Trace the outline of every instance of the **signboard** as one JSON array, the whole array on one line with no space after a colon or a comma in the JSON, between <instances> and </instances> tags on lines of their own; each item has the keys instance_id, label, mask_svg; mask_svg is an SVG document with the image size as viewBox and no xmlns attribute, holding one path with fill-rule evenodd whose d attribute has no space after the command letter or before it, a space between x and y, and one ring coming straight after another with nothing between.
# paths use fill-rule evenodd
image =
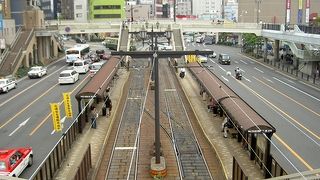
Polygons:
<instances>
[{"instance_id":1,"label":"signboard","mask_svg":"<svg viewBox=\"0 0 320 180\"><path fill-rule=\"evenodd\" d=\"M3 1L1 0L0 1L0 31L3 31L3 6L2 5Z\"/></svg>"},{"instance_id":2,"label":"signboard","mask_svg":"<svg viewBox=\"0 0 320 180\"><path fill-rule=\"evenodd\" d=\"M197 55L187 55L187 61L190 62L197 62L198 60L199 59L195 56Z\"/></svg>"},{"instance_id":3,"label":"signboard","mask_svg":"<svg viewBox=\"0 0 320 180\"><path fill-rule=\"evenodd\" d=\"M5 39L0 39L0 49L5 49L6 45L5 44Z\"/></svg>"},{"instance_id":4,"label":"signboard","mask_svg":"<svg viewBox=\"0 0 320 180\"><path fill-rule=\"evenodd\" d=\"M298 3L298 17L297 15L298 19L297 20L298 24L302 24L302 0L299 0Z\"/></svg>"},{"instance_id":5,"label":"signboard","mask_svg":"<svg viewBox=\"0 0 320 180\"><path fill-rule=\"evenodd\" d=\"M72 118L73 113L72 112L72 106L71 102L70 93L63 93L63 100L65 109L65 113L67 118Z\"/></svg>"},{"instance_id":6,"label":"signboard","mask_svg":"<svg viewBox=\"0 0 320 180\"><path fill-rule=\"evenodd\" d=\"M310 0L306 0L306 23L309 24L310 12Z\"/></svg>"},{"instance_id":7,"label":"signboard","mask_svg":"<svg viewBox=\"0 0 320 180\"><path fill-rule=\"evenodd\" d=\"M55 131L58 132L62 130L61 123L60 115L59 104L57 103L50 103L52 113L53 125Z\"/></svg>"},{"instance_id":8,"label":"signboard","mask_svg":"<svg viewBox=\"0 0 320 180\"><path fill-rule=\"evenodd\" d=\"M291 13L290 15L291 7L291 0L286 0L286 24L289 24L290 22L290 17Z\"/></svg>"}]
</instances>

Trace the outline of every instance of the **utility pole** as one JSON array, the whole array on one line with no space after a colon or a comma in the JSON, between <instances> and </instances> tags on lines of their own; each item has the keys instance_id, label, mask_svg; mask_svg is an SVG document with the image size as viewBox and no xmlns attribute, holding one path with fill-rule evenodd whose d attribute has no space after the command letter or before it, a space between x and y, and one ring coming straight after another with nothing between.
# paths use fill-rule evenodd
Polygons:
<instances>
[{"instance_id":1,"label":"utility pole","mask_svg":"<svg viewBox=\"0 0 320 180\"><path fill-rule=\"evenodd\" d=\"M256 0L257 6L257 18L256 21L258 25L260 21L260 5L262 0Z\"/></svg>"},{"instance_id":2,"label":"utility pole","mask_svg":"<svg viewBox=\"0 0 320 180\"><path fill-rule=\"evenodd\" d=\"M176 22L176 0L174 0L174 22Z\"/></svg>"},{"instance_id":3,"label":"utility pole","mask_svg":"<svg viewBox=\"0 0 320 180\"><path fill-rule=\"evenodd\" d=\"M133 7L131 3L130 8L131 18L131 22L133 22Z\"/></svg>"}]
</instances>

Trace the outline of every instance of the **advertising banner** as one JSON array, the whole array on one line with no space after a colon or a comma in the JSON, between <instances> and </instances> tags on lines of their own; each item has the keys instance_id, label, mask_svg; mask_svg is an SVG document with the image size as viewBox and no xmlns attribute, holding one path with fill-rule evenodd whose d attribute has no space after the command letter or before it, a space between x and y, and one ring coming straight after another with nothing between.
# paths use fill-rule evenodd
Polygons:
<instances>
[{"instance_id":1,"label":"advertising banner","mask_svg":"<svg viewBox=\"0 0 320 180\"><path fill-rule=\"evenodd\" d=\"M286 0L286 24L290 24L290 19L291 13L290 15L291 7L291 0Z\"/></svg>"},{"instance_id":2,"label":"advertising banner","mask_svg":"<svg viewBox=\"0 0 320 180\"><path fill-rule=\"evenodd\" d=\"M298 3L298 17L297 15L298 19L297 20L298 24L302 24L302 14L303 16L302 7L302 0L299 0Z\"/></svg>"},{"instance_id":3,"label":"advertising banner","mask_svg":"<svg viewBox=\"0 0 320 180\"><path fill-rule=\"evenodd\" d=\"M2 5L3 1L1 0L0 1L0 31L3 31L3 6Z\"/></svg>"},{"instance_id":4,"label":"advertising banner","mask_svg":"<svg viewBox=\"0 0 320 180\"><path fill-rule=\"evenodd\" d=\"M63 100L65 109L65 113L67 118L72 118L72 106L71 102L70 93L63 93Z\"/></svg>"},{"instance_id":5,"label":"advertising banner","mask_svg":"<svg viewBox=\"0 0 320 180\"><path fill-rule=\"evenodd\" d=\"M306 0L306 23L309 24L310 12L310 0Z\"/></svg>"},{"instance_id":6,"label":"advertising banner","mask_svg":"<svg viewBox=\"0 0 320 180\"><path fill-rule=\"evenodd\" d=\"M60 115L59 104L57 103L50 103L52 114L53 126L55 131L58 132L62 130L61 123Z\"/></svg>"}]
</instances>

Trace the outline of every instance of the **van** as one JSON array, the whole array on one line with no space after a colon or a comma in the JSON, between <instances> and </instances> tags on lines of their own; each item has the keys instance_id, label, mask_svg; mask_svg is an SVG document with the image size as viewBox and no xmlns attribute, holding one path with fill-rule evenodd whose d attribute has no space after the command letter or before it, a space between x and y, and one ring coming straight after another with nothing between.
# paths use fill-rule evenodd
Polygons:
<instances>
[{"instance_id":1,"label":"van","mask_svg":"<svg viewBox=\"0 0 320 180\"><path fill-rule=\"evenodd\" d=\"M73 65L73 69L80 74L82 73L84 74L88 72L89 70L89 65L88 61L84 60L78 60L74 61Z\"/></svg>"},{"instance_id":2,"label":"van","mask_svg":"<svg viewBox=\"0 0 320 180\"><path fill-rule=\"evenodd\" d=\"M100 62L93 63L92 62L91 67L89 72L91 77L93 77L96 73L97 71L101 69L101 68L104 64L106 61L102 61Z\"/></svg>"},{"instance_id":3,"label":"van","mask_svg":"<svg viewBox=\"0 0 320 180\"><path fill-rule=\"evenodd\" d=\"M208 61L208 57L199 55L198 55L197 59L198 57L198 62L203 63L207 63Z\"/></svg>"},{"instance_id":4,"label":"van","mask_svg":"<svg viewBox=\"0 0 320 180\"><path fill-rule=\"evenodd\" d=\"M221 64L226 64L230 65L231 64L230 57L228 54L219 54L218 62Z\"/></svg>"}]
</instances>

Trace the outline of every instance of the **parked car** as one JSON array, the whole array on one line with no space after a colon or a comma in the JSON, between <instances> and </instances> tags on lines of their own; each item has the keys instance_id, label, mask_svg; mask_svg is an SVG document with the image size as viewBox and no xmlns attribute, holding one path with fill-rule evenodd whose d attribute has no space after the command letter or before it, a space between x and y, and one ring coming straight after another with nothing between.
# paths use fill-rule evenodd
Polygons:
<instances>
[{"instance_id":1,"label":"parked car","mask_svg":"<svg viewBox=\"0 0 320 180\"><path fill-rule=\"evenodd\" d=\"M4 176L8 176L17 177L28 167L32 166L33 162L33 152L32 148L14 148L12 149L0 149L0 175Z\"/></svg>"},{"instance_id":2,"label":"parked car","mask_svg":"<svg viewBox=\"0 0 320 180\"><path fill-rule=\"evenodd\" d=\"M39 78L47 74L47 68L42 66L34 66L33 68L32 66L28 72L28 77L31 78Z\"/></svg>"},{"instance_id":3,"label":"parked car","mask_svg":"<svg viewBox=\"0 0 320 180\"><path fill-rule=\"evenodd\" d=\"M85 60L76 60L78 61L74 61L73 65L73 69L80 74L82 73L84 74L88 72L89 70L89 62Z\"/></svg>"},{"instance_id":4,"label":"parked car","mask_svg":"<svg viewBox=\"0 0 320 180\"><path fill-rule=\"evenodd\" d=\"M90 60L93 62L99 62L100 60L99 56L97 54L93 53L89 55Z\"/></svg>"},{"instance_id":5,"label":"parked car","mask_svg":"<svg viewBox=\"0 0 320 180\"><path fill-rule=\"evenodd\" d=\"M65 70L61 72L59 76L58 82L60 83L58 84L72 84L78 81L79 79L79 73L74 70Z\"/></svg>"},{"instance_id":6,"label":"parked car","mask_svg":"<svg viewBox=\"0 0 320 180\"><path fill-rule=\"evenodd\" d=\"M5 79L0 79L0 93L6 92L5 93L9 92L9 90L14 89L15 89L17 84L16 84L15 80L7 78L3 78Z\"/></svg>"},{"instance_id":7,"label":"parked car","mask_svg":"<svg viewBox=\"0 0 320 180\"><path fill-rule=\"evenodd\" d=\"M231 64L230 57L228 54L219 54L218 62L221 64L226 64L230 65Z\"/></svg>"}]
</instances>

